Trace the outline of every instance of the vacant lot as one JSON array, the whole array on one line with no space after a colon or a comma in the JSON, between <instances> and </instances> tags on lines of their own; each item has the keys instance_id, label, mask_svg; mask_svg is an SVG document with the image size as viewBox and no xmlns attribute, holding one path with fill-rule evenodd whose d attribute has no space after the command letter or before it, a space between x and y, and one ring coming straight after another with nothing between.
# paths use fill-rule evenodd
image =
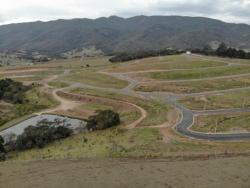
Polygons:
<instances>
[{"instance_id":1,"label":"vacant lot","mask_svg":"<svg viewBox=\"0 0 250 188\"><path fill-rule=\"evenodd\" d=\"M214 95L205 96L187 97L179 101L183 104L189 108L195 110L204 110L204 109L208 110L223 109L232 108L236 108L249 107L250 105L250 91L248 88L247 90L241 91L230 92Z\"/></svg>"},{"instance_id":2,"label":"vacant lot","mask_svg":"<svg viewBox=\"0 0 250 188\"><path fill-rule=\"evenodd\" d=\"M141 73L133 74L133 77L143 80L147 79L150 80L182 80L195 79L210 78L214 77L227 76L241 74L249 73L250 71L250 66L231 66L227 67L219 67L207 69L187 70L180 70L161 72L155 72Z\"/></svg>"},{"instance_id":3,"label":"vacant lot","mask_svg":"<svg viewBox=\"0 0 250 188\"><path fill-rule=\"evenodd\" d=\"M206 60L198 59L183 55L179 56L168 56L162 57L148 58L140 60L137 60L129 62L124 63L114 64L113 68L112 68L107 71L121 73L135 71L140 71L157 70L182 69L203 68L208 67L212 67L223 66L227 65L226 63L215 61L217 60Z\"/></svg>"},{"instance_id":4,"label":"vacant lot","mask_svg":"<svg viewBox=\"0 0 250 188\"><path fill-rule=\"evenodd\" d=\"M228 78L211 80L195 81L184 82L168 83L144 83L139 85L134 89L138 91L151 92L156 91L169 92L179 94L192 93L196 93L212 91L217 91L221 90L232 89L248 87L250 86L250 77L248 76L244 76L240 77Z\"/></svg>"},{"instance_id":5,"label":"vacant lot","mask_svg":"<svg viewBox=\"0 0 250 188\"><path fill-rule=\"evenodd\" d=\"M195 123L192 127L192 131L193 130L201 132L204 132L209 133L207 132L213 133L226 132L241 132L250 131L250 114L248 113L244 113L240 114L233 114L221 115L205 116L201 116L197 117Z\"/></svg>"},{"instance_id":6,"label":"vacant lot","mask_svg":"<svg viewBox=\"0 0 250 188\"><path fill-rule=\"evenodd\" d=\"M125 87L129 84L128 83L127 81L119 80L113 77L103 74L94 72L94 71L89 70L89 71L84 70L82 71L77 71L67 76L62 77L61 79L67 81L76 82L90 85L109 88L116 88L120 89Z\"/></svg>"},{"instance_id":7,"label":"vacant lot","mask_svg":"<svg viewBox=\"0 0 250 188\"><path fill-rule=\"evenodd\" d=\"M125 101L136 104L137 105L141 107L147 111L147 116L140 124L140 126L152 126L162 124L168 121L167 119L167 115L169 108L167 104L156 101L143 100L139 98L115 93L106 91L107 90L81 89L75 89L71 91L78 94L89 95L98 96L112 99Z\"/></svg>"}]
</instances>

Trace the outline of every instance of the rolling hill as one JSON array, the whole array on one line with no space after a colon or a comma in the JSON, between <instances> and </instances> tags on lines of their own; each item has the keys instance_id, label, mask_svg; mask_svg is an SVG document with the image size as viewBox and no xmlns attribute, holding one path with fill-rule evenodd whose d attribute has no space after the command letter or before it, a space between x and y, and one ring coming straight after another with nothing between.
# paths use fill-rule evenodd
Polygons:
<instances>
[{"instance_id":1,"label":"rolling hill","mask_svg":"<svg viewBox=\"0 0 250 188\"><path fill-rule=\"evenodd\" d=\"M90 19L59 20L47 22L36 22L13 24L0 26L0 51L8 50L13 51L24 49L30 52L38 51L43 54L50 55L59 55L70 50L93 46L101 50L106 53L160 49L169 47L181 49L192 48L200 48L207 44L211 44L215 42L224 42L228 45L238 48L246 49L250 49L250 26L245 24L235 24L227 23L217 20L207 18L197 17L165 16L139 16L126 19L114 16L106 18Z\"/></svg>"}]
</instances>

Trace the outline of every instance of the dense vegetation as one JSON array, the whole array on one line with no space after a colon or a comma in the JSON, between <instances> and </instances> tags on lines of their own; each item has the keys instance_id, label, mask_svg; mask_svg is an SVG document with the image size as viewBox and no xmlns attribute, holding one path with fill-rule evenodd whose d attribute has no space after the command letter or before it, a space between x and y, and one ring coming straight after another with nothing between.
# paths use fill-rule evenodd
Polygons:
<instances>
[{"instance_id":1,"label":"dense vegetation","mask_svg":"<svg viewBox=\"0 0 250 188\"><path fill-rule=\"evenodd\" d=\"M244 50L239 50L234 48L228 47L223 43L217 48L219 49L215 50L211 49L209 46L206 46L202 49L198 49L192 50L193 53L197 53L205 55L215 55L221 57L237 58L244 59L250 59L250 53L248 52L242 51Z\"/></svg>"},{"instance_id":2,"label":"dense vegetation","mask_svg":"<svg viewBox=\"0 0 250 188\"><path fill-rule=\"evenodd\" d=\"M4 145L4 138L3 140L2 136L0 136L0 161L6 160L5 159L5 149L3 143Z\"/></svg>"},{"instance_id":3,"label":"dense vegetation","mask_svg":"<svg viewBox=\"0 0 250 188\"><path fill-rule=\"evenodd\" d=\"M72 130L68 128L64 125L66 122L65 123L59 120L51 121L47 121L49 120L45 119L39 122L38 122L36 126L30 126L26 128L22 134L17 137L16 142L15 140L13 144L13 140L6 144L10 151L11 150L25 150L35 148L42 148L46 145L54 141L65 138L69 137L72 133Z\"/></svg>"},{"instance_id":4,"label":"dense vegetation","mask_svg":"<svg viewBox=\"0 0 250 188\"><path fill-rule=\"evenodd\" d=\"M111 127L116 126L120 124L120 118L119 114L110 110L106 110L102 111L97 111L97 114L89 117L87 121L87 128L90 130L103 130Z\"/></svg>"},{"instance_id":5,"label":"dense vegetation","mask_svg":"<svg viewBox=\"0 0 250 188\"><path fill-rule=\"evenodd\" d=\"M174 50L170 49L164 49L166 50L154 51L146 51L126 53L121 53L115 56L110 59L110 62L114 63L117 62L124 62L133 60L146 58L149 57L165 56L168 55L174 55L183 53L183 51Z\"/></svg>"},{"instance_id":6,"label":"dense vegetation","mask_svg":"<svg viewBox=\"0 0 250 188\"><path fill-rule=\"evenodd\" d=\"M25 102L25 92L29 90L30 88L29 86L25 86L20 82L16 82L10 79L2 79L4 80L0 80L0 100L4 100L4 101L16 104L21 104Z\"/></svg>"}]
</instances>

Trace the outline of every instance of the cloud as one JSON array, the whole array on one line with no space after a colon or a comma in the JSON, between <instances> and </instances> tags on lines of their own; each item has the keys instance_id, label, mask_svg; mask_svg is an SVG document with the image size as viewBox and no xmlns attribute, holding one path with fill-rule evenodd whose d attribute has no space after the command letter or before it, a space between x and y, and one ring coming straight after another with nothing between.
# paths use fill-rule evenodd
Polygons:
<instances>
[{"instance_id":1,"label":"cloud","mask_svg":"<svg viewBox=\"0 0 250 188\"><path fill-rule=\"evenodd\" d=\"M44 21L62 18L66 19L75 18L84 18L82 17L93 18L115 15L127 17L138 15L174 15L197 16L202 16L220 19L230 22L239 22L250 23L250 0L170 0L98 0L35 0L8 0L0 3L0 23L6 23L28 21L42 20Z\"/></svg>"}]
</instances>

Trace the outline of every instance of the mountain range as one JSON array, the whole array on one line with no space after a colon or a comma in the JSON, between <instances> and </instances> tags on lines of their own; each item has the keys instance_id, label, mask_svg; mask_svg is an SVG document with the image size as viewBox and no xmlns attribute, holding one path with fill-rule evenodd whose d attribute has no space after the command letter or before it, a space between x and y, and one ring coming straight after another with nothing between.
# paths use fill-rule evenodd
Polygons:
<instances>
[{"instance_id":1,"label":"mountain range","mask_svg":"<svg viewBox=\"0 0 250 188\"><path fill-rule=\"evenodd\" d=\"M212 45L223 42L232 47L243 49L250 49L250 25L244 24L240 24L226 23L221 21L208 18L198 17L166 16L138 16L130 18L123 18L115 16L105 17L95 19L84 19L58 20L46 22L35 22L12 24L0 26L0 51L12 51L25 50L31 52L38 52L42 54L53 56L57 56L63 53L77 49L93 47L106 53L137 51L156 50L166 48L184 49L191 48L201 48L207 45Z\"/></svg>"}]
</instances>

